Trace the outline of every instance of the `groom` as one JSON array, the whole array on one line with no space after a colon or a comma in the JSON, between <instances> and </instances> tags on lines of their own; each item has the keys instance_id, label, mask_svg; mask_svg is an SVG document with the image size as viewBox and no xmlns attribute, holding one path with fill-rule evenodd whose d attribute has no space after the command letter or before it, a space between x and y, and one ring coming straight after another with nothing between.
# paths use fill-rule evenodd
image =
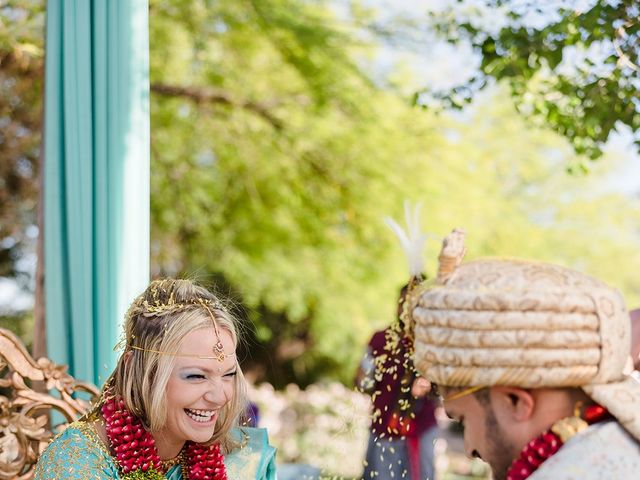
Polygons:
<instances>
[{"instance_id":1,"label":"groom","mask_svg":"<svg viewBox=\"0 0 640 480\"><path fill-rule=\"evenodd\" d=\"M629 480L640 478L640 382L627 375L630 341L630 319L619 294L596 279L556 265L513 259L483 259L461 264L464 253L463 231L456 231L446 239L440 258L440 270L435 284L419 287L411 292L406 317L415 322L415 363L418 371L439 388L447 414L464 426L465 453L489 462L496 480L546 479Z\"/></svg>"}]
</instances>

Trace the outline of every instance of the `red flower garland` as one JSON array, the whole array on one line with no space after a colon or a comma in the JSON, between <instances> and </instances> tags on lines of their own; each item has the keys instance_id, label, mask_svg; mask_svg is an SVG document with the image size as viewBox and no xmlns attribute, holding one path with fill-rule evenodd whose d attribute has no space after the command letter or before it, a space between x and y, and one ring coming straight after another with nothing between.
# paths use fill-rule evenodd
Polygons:
<instances>
[{"instance_id":1,"label":"red flower garland","mask_svg":"<svg viewBox=\"0 0 640 480\"><path fill-rule=\"evenodd\" d=\"M507 473L507 480L525 480L534 472L539 468L539 466L552 456L562 447L563 443L560 437L549 429L538 437L527 444L522 451L519 458L515 459ZM599 405L594 405L586 408L582 419L589 425L612 417L610 413L605 409Z\"/></svg>"},{"instance_id":2,"label":"red flower garland","mask_svg":"<svg viewBox=\"0 0 640 480\"><path fill-rule=\"evenodd\" d=\"M190 480L227 480L227 476L225 466L223 462L224 458L221 452L218 444L210 446L206 446L188 441L185 452L188 468L188 474L187 478Z\"/></svg>"},{"instance_id":3,"label":"red flower garland","mask_svg":"<svg viewBox=\"0 0 640 480\"><path fill-rule=\"evenodd\" d=\"M135 478L146 478L159 478L163 478L164 468L155 444L155 440L149 431L144 428L140 420L129 411L122 399L110 399L103 404L101 411L105 421L106 433L118 464L125 478L130 474L137 474ZM228 480L224 463L224 457L221 453L219 443L208 446L191 442L187 442L184 449L184 454L187 465L183 472L184 480Z\"/></svg>"}]
</instances>

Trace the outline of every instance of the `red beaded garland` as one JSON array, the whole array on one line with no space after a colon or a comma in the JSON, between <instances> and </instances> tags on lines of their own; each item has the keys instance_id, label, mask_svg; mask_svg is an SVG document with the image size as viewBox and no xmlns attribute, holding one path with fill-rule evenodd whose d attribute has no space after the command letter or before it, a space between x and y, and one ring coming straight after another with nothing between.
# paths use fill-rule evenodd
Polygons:
<instances>
[{"instance_id":1,"label":"red beaded garland","mask_svg":"<svg viewBox=\"0 0 640 480\"><path fill-rule=\"evenodd\" d=\"M557 452L562 447L563 443L559 436L550 430L548 430L527 444L522 451L520 455L512 464L507 473L506 480L525 480L545 461ZM600 405L593 405L586 408L582 418L590 425L611 417L610 413Z\"/></svg>"},{"instance_id":2,"label":"red beaded garland","mask_svg":"<svg viewBox=\"0 0 640 480\"><path fill-rule=\"evenodd\" d=\"M120 469L124 475L137 471L148 472L150 477L155 473L165 474L152 434L143 427L140 420L129 411L122 399L109 399L103 405L101 410L105 423L106 433ZM224 463L224 457L221 452L219 444L207 446L187 441L184 451L184 455L187 462L187 480L228 480Z\"/></svg>"}]
</instances>

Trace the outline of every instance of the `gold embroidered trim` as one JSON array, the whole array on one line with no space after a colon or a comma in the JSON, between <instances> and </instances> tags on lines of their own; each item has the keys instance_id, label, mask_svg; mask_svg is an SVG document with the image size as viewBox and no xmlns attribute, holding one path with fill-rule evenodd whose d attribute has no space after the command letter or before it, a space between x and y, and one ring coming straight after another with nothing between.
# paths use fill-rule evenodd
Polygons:
<instances>
[{"instance_id":1,"label":"gold embroidered trim","mask_svg":"<svg viewBox=\"0 0 640 480\"><path fill-rule=\"evenodd\" d=\"M71 424L68 428L75 428L81 432L89 441L101 450L101 451L115 462L115 458L111 454L108 448L100 437L95 427L92 422L86 421L78 421Z\"/></svg>"}]
</instances>

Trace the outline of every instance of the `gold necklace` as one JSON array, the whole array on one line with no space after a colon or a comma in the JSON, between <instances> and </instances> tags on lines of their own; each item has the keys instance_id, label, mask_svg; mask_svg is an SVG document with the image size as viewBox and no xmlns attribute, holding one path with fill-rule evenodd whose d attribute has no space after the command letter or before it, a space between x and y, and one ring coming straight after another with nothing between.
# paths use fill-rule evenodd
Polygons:
<instances>
[{"instance_id":1,"label":"gold necklace","mask_svg":"<svg viewBox=\"0 0 640 480\"><path fill-rule=\"evenodd\" d=\"M183 464L183 455L182 450L178 455L173 458L165 460L161 460L161 466L162 470L166 473L167 472L174 466L178 464Z\"/></svg>"},{"instance_id":2,"label":"gold necklace","mask_svg":"<svg viewBox=\"0 0 640 480\"><path fill-rule=\"evenodd\" d=\"M186 461L182 461L181 463L182 479L183 480L188 480L189 478L189 469Z\"/></svg>"}]
</instances>

